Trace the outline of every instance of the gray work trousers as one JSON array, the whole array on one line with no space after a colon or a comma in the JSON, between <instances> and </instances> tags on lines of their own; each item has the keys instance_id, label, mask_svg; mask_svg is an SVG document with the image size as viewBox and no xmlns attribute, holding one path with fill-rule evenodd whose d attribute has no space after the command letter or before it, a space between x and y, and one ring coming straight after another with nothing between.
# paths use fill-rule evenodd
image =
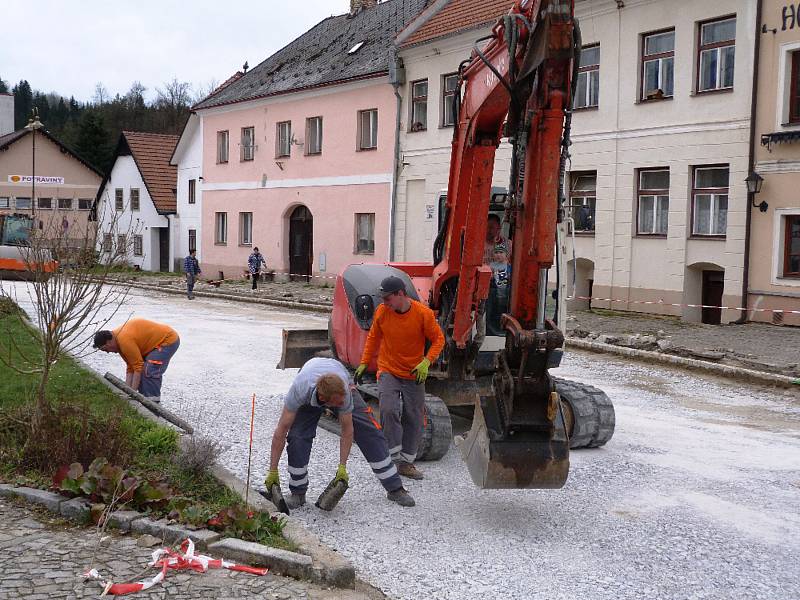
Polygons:
<instances>
[{"instance_id":1,"label":"gray work trousers","mask_svg":"<svg viewBox=\"0 0 800 600\"><path fill-rule=\"evenodd\" d=\"M379 400L381 423L389 448L390 455L395 462L403 462L414 463L423 433L424 421L424 412L425 390L424 384L417 384L415 380L399 378L383 371L379 378Z\"/></svg>"},{"instance_id":2,"label":"gray work trousers","mask_svg":"<svg viewBox=\"0 0 800 600\"><path fill-rule=\"evenodd\" d=\"M188 273L187 271L186 275L187 291L187 295L188 299L193 299L193 290L195 285L196 279L196 275L193 273Z\"/></svg>"}]
</instances>

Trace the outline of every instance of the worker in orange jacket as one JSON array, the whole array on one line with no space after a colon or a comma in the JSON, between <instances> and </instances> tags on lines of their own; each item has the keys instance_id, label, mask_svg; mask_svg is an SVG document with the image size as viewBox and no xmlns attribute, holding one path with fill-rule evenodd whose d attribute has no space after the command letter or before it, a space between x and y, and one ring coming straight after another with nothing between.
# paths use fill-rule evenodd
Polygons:
<instances>
[{"instance_id":1,"label":"worker in orange jacket","mask_svg":"<svg viewBox=\"0 0 800 600\"><path fill-rule=\"evenodd\" d=\"M381 281L380 288L384 303L377 308L363 352L361 362L356 371L356 381L360 381L373 355L378 351L378 381L381 424L388 443L390 454L401 475L413 479L423 479L423 475L414 465L424 426L425 383L431 363L435 361L444 346L445 339L431 309L408 296L404 281L397 276L390 276ZM425 354L426 340L432 344Z\"/></svg>"},{"instance_id":2,"label":"worker in orange jacket","mask_svg":"<svg viewBox=\"0 0 800 600\"><path fill-rule=\"evenodd\" d=\"M94 334L94 347L107 352L120 354L127 366L126 377L126 384L154 402L160 402L162 379L172 357L178 349L180 342L177 332L171 326L140 318L133 318L112 331L102 330Z\"/></svg>"}]
</instances>

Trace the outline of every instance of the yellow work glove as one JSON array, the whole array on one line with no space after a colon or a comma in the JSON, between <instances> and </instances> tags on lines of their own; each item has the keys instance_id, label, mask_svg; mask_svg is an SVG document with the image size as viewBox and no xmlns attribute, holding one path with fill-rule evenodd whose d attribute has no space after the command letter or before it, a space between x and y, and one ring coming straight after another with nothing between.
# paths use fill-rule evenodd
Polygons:
<instances>
[{"instance_id":1,"label":"yellow work glove","mask_svg":"<svg viewBox=\"0 0 800 600\"><path fill-rule=\"evenodd\" d=\"M341 464L338 467L334 480L337 481L341 480L345 482L349 482L349 476L346 469L345 465Z\"/></svg>"},{"instance_id":2,"label":"yellow work glove","mask_svg":"<svg viewBox=\"0 0 800 600\"><path fill-rule=\"evenodd\" d=\"M354 381L357 385L363 383L363 375L367 368L367 364L361 363L357 368L354 375Z\"/></svg>"},{"instance_id":3,"label":"yellow work glove","mask_svg":"<svg viewBox=\"0 0 800 600\"><path fill-rule=\"evenodd\" d=\"M264 482L265 487L268 491L271 490L272 486L277 484L278 485L280 484L279 477L279 473L277 469L273 470L270 470Z\"/></svg>"},{"instance_id":4,"label":"yellow work glove","mask_svg":"<svg viewBox=\"0 0 800 600\"><path fill-rule=\"evenodd\" d=\"M428 376L428 371L431 363L427 358L423 358L423 360L413 369L411 373L416 376L416 380L417 384L423 384Z\"/></svg>"}]
</instances>

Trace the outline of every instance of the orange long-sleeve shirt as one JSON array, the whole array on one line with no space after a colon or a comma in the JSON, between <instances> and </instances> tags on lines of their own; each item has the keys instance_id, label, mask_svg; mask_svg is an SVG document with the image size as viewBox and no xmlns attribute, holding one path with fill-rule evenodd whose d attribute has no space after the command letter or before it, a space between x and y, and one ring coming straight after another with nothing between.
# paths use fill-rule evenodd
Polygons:
<instances>
[{"instance_id":1,"label":"orange long-sleeve shirt","mask_svg":"<svg viewBox=\"0 0 800 600\"><path fill-rule=\"evenodd\" d=\"M425 357L433 364L444 346L445 339L432 310L419 302L412 300L410 309L404 313L398 313L382 304L377 308L364 349L361 362L368 364L377 349L378 353L378 375L385 371L399 378L412 379L416 378L411 372ZM428 351L425 355L425 340L432 342Z\"/></svg>"},{"instance_id":2,"label":"orange long-sleeve shirt","mask_svg":"<svg viewBox=\"0 0 800 600\"><path fill-rule=\"evenodd\" d=\"M179 337L176 331L167 325L139 318L134 318L112 331L119 346L119 352L128 367L127 372L141 372L144 364L144 357L156 347L167 346L177 341Z\"/></svg>"}]
</instances>

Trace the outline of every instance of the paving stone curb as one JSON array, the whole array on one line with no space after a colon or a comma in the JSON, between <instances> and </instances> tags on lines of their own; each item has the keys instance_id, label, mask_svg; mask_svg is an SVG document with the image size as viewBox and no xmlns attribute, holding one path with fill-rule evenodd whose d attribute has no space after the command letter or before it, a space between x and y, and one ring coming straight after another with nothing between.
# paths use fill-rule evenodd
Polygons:
<instances>
[{"instance_id":1,"label":"paving stone curb","mask_svg":"<svg viewBox=\"0 0 800 600\"><path fill-rule=\"evenodd\" d=\"M737 379L759 384L763 384L796 389L800 388L800 379L782 375L705 361L667 354L624 347L576 338L567 338L565 342L567 346L599 353L614 354L640 360L645 362L656 363L685 368L691 370L701 371L724 377Z\"/></svg>"}]
</instances>

